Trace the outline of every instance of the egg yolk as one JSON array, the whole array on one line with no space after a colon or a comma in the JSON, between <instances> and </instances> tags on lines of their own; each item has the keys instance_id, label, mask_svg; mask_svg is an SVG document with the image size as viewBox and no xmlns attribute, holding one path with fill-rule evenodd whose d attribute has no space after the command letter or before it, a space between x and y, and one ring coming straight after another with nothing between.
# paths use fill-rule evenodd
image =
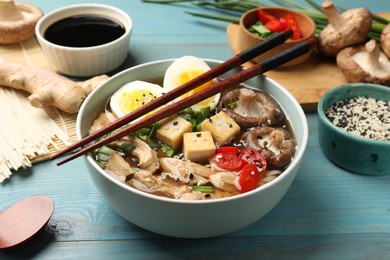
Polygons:
<instances>
[{"instance_id":1,"label":"egg yolk","mask_svg":"<svg viewBox=\"0 0 390 260\"><path fill-rule=\"evenodd\" d=\"M121 96L118 104L121 111L126 114L131 112L141 107L147 103L155 99L161 95L152 92L148 90L135 90L128 92L124 92ZM148 114L154 113L153 112L153 111L149 113Z\"/></svg>"},{"instance_id":2,"label":"egg yolk","mask_svg":"<svg viewBox=\"0 0 390 260\"><path fill-rule=\"evenodd\" d=\"M186 71L185 73L181 73L176 79L176 83L175 81L176 86L179 86L191 80L204 73L206 71L194 70L192 71ZM183 99L192 95L214 84L214 82L213 81L209 81L192 90L186 93L181 96ZM199 106L202 107L210 106L209 105L213 100L213 96L209 98L204 100L196 104Z\"/></svg>"}]
</instances>

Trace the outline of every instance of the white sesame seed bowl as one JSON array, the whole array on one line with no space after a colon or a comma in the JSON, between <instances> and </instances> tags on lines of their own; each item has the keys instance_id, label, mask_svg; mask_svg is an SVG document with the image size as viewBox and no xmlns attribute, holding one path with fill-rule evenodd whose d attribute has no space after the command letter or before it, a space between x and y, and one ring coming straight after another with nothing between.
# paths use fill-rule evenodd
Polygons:
<instances>
[{"instance_id":1,"label":"white sesame seed bowl","mask_svg":"<svg viewBox=\"0 0 390 260\"><path fill-rule=\"evenodd\" d=\"M386 175L390 174L390 162L389 158L390 144L390 88L381 85L365 83L354 83L335 87L323 95L319 102L318 107L319 143L323 153L327 157L334 163L340 167L351 172L366 175Z\"/></svg>"},{"instance_id":2,"label":"white sesame seed bowl","mask_svg":"<svg viewBox=\"0 0 390 260\"><path fill-rule=\"evenodd\" d=\"M270 94L278 101L290 123L296 140L296 152L288 167L276 178L255 189L245 193L223 198L208 200L181 200L158 196L135 189L114 177L100 167L91 154L84 157L90 176L98 190L114 210L130 222L147 230L168 236L186 238L201 238L219 236L241 229L259 220L275 207L283 197L289 188L299 170L308 141L308 127L305 115L299 104L287 90L273 80L263 76L258 76L245 83L251 87L264 90ZM91 123L99 113L97 107L102 107L114 92L126 83L136 80L145 80L163 76L167 69L174 60L170 59L142 64L128 69L115 75L91 93L83 104L78 115L76 127L78 139L80 139L88 134ZM213 67L221 63L220 61L205 59L209 66ZM235 69L233 73L237 73L240 69Z\"/></svg>"}]
</instances>

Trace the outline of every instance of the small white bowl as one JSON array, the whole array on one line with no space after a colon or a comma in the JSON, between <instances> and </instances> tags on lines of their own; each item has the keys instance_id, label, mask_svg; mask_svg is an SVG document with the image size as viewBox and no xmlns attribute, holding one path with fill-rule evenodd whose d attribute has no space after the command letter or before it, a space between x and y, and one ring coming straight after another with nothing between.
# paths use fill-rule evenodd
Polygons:
<instances>
[{"instance_id":1,"label":"small white bowl","mask_svg":"<svg viewBox=\"0 0 390 260\"><path fill-rule=\"evenodd\" d=\"M308 138L308 128L305 115L300 105L286 89L271 79L264 76L257 76L245 83L250 86L267 91L279 102L291 124L297 143L297 148L295 156L288 168L277 178L250 192L221 199L196 201L186 200L176 200L146 193L135 189L118 180L99 167L91 155L84 156L91 177L98 190L114 209L122 216L131 222L143 228L157 233L175 237L190 238L202 238L222 235L238 230L255 222L261 218L274 208L285 194L293 181L300 167L307 144ZM163 77L166 70L174 60L161 60L140 65L130 68L115 75L92 92L83 103L77 118L76 128L78 140L84 137L88 134L91 123L96 117L108 98L123 85L134 80L149 80ZM222 62L214 60L205 60L211 67L215 67ZM237 73L239 68L231 72Z\"/></svg>"},{"instance_id":2,"label":"small white bowl","mask_svg":"<svg viewBox=\"0 0 390 260\"><path fill-rule=\"evenodd\" d=\"M119 9L111 6L99 4L79 4L64 7L53 11L43 16L38 22L35 28L36 37L46 58L55 66L58 71L66 75L84 77L102 74L112 71L123 63L127 57L128 53L129 43L133 25L131 19L126 13ZM58 45L48 41L44 37L45 31L54 23L66 18L78 15L93 15L102 16L117 21L123 25L125 29L125 33L120 37L108 43L90 47L70 47Z\"/></svg>"}]
</instances>

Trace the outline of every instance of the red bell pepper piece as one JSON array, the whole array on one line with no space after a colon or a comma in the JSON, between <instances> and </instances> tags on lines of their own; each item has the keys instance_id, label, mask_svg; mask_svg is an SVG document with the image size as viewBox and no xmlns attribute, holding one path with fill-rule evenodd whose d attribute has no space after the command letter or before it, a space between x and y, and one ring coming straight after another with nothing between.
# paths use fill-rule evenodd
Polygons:
<instances>
[{"instance_id":1,"label":"red bell pepper piece","mask_svg":"<svg viewBox=\"0 0 390 260\"><path fill-rule=\"evenodd\" d=\"M265 27L272 32L281 32L285 30L286 30L286 25L279 20L277 19L275 19L270 21L265 24Z\"/></svg>"},{"instance_id":2,"label":"red bell pepper piece","mask_svg":"<svg viewBox=\"0 0 390 260\"><path fill-rule=\"evenodd\" d=\"M275 17L270 14L266 12L261 9L259 9L258 12L258 19L261 23L265 25L267 23L272 20L278 20Z\"/></svg>"},{"instance_id":3,"label":"red bell pepper piece","mask_svg":"<svg viewBox=\"0 0 390 260\"><path fill-rule=\"evenodd\" d=\"M216 154L219 153L226 153L233 154L237 155L240 151L237 147L231 146L224 146L217 148L216 153Z\"/></svg>"},{"instance_id":4,"label":"red bell pepper piece","mask_svg":"<svg viewBox=\"0 0 390 260\"><path fill-rule=\"evenodd\" d=\"M217 165L221 168L230 171L240 171L247 163L245 160L241 159L238 155L229 153L217 153L214 157L214 159Z\"/></svg>"},{"instance_id":5,"label":"red bell pepper piece","mask_svg":"<svg viewBox=\"0 0 390 260\"><path fill-rule=\"evenodd\" d=\"M301 38L301 35L297 20L295 18L292 14L289 13L279 19L284 25L285 23L286 28L290 28L293 32L293 37L292 35L291 40L297 40Z\"/></svg>"},{"instance_id":6,"label":"red bell pepper piece","mask_svg":"<svg viewBox=\"0 0 390 260\"><path fill-rule=\"evenodd\" d=\"M257 166L259 173L260 173L264 172L267 167L267 162L263 155L258 151L253 148L248 147L241 150L239 157L244 160L248 162L249 164L253 164Z\"/></svg>"},{"instance_id":7,"label":"red bell pepper piece","mask_svg":"<svg viewBox=\"0 0 390 260\"><path fill-rule=\"evenodd\" d=\"M238 179L239 189L240 193L244 193L252 190L258 187L259 183L260 177L257 167L253 164L248 164L243 167L243 168Z\"/></svg>"}]
</instances>

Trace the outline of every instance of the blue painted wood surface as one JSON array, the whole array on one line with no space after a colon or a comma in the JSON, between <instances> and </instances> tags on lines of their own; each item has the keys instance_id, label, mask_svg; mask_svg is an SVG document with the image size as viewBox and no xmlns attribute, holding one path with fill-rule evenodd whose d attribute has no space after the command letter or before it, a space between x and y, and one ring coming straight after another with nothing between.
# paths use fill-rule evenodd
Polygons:
<instances>
[{"instance_id":1,"label":"blue painted wood surface","mask_svg":"<svg viewBox=\"0 0 390 260\"><path fill-rule=\"evenodd\" d=\"M315 113L307 113L310 134L308 147L300 171L288 192L282 200L271 212L258 222L242 230L222 237L195 240L175 239L157 235L141 229L121 218L107 203L98 192L90 179L82 159L77 159L60 167L49 161L39 163L28 169L18 171L7 181L0 185L0 211L25 197L37 194L46 194L55 200L55 211L46 229L28 244L17 250L0 252L0 259L178 259L270 259L390 259L390 177L371 177L358 175L347 172L330 163L320 151L317 139L317 117ZM205 11L189 4L163 5L142 3L134 0L130 1L118 0L111 4L124 10L133 18L134 30L131 40L129 58L120 69L150 61L187 55L223 60L228 59L232 54L226 39L226 23L217 21L204 20L187 15L183 11ZM390 0L344 0L341 4L346 7L366 6L373 12L390 11ZM58 1L46 0L29 0L29 2L41 8L45 13L62 6L79 3L75 0ZM106 3L104 1L83 1L88 2Z\"/></svg>"}]
</instances>

